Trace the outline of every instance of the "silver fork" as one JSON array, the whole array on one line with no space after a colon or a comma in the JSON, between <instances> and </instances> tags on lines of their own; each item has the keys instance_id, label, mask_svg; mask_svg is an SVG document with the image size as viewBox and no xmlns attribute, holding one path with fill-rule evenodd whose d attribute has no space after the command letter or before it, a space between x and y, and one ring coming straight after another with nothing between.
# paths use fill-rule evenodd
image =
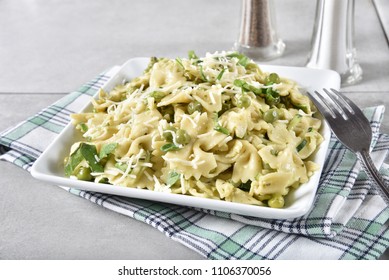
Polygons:
<instances>
[{"instance_id":1,"label":"silver fork","mask_svg":"<svg viewBox=\"0 0 389 280\"><path fill-rule=\"evenodd\" d=\"M372 139L372 131L369 122L358 106L345 96L336 90L323 89L324 92L315 91L314 94L307 93L318 109L324 117L336 137L349 149L356 154L361 163L364 170L369 177L371 179L375 182L381 192L386 203L389 204L389 188L375 166L369 154L370 146Z\"/></svg>"}]
</instances>

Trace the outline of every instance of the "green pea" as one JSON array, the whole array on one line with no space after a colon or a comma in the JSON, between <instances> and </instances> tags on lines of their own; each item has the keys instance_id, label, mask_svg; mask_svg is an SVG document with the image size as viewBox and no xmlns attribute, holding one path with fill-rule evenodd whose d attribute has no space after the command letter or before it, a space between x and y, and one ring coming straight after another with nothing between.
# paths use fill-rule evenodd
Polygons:
<instances>
[{"instance_id":1,"label":"green pea","mask_svg":"<svg viewBox=\"0 0 389 280\"><path fill-rule=\"evenodd\" d=\"M253 63L248 63L246 66L246 71L250 72L254 72L255 73L259 68L257 64Z\"/></svg>"},{"instance_id":2,"label":"green pea","mask_svg":"<svg viewBox=\"0 0 389 280\"><path fill-rule=\"evenodd\" d=\"M195 100L195 101L190 102L187 107L188 113L191 114L192 114L197 111L200 112L202 111L202 107L201 103Z\"/></svg>"},{"instance_id":3,"label":"green pea","mask_svg":"<svg viewBox=\"0 0 389 280\"><path fill-rule=\"evenodd\" d=\"M225 112L231 109L231 103L229 102L225 102L227 103L223 103L222 106L222 110L218 112L219 117L220 116Z\"/></svg>"},{"instance_id":4,"label":"green pea","mask_svg":"<svg viewBox=\"0 0 389 280\"><path fill-rule=\"evenodd\" d=\"M91 181L93 178L91 174L91 172L90 168L86 167L80 167L78 171L77 172L76 176L78 180L89 181Z\"/></svg>"},{"instance_id":5,"label":"green pea","mask_svg":"<svg viewBox=\"0 0 389 280\"><path fill-rule=\"evenodd\" d=\"M168 125L163 133L163 137L164 137L166 141L171 142L173 141L173 136L171 132L170 131L176 132L176 128L170 125L169 126Z\"/></svg>"},{"instance_id":6,"label":"green pea","mask_svg":"<svg viewBox=\"0 0 389 280\"><path fill-rule=\"evenodd\" d=\"M165 92L158 91L154 91L150 93L151 98L152 97L157 101L159 101L167 95Z\"/></svg>"},{"instance_id":7,"label":"green pea","mask_svg":"<svg viewBox=\"0 0 389 280\"><path fill-rule=\"evenodd\" d=\"M280 79L278 75L279 74L274 73L270 73L269 76L266 77L265 81L265 85L277 84L280 83Z\"/></svg>"},{"instance_id":8,"label":"green pea","mask_svg":"<svg viewBox=\"0 0 389 280\"><path fill-rule=\"evenodd\" d=\"M174 110L173 106L167 105L169 106L164 106L160 107L160 110L161 114L164 118L168 117L169 120L173 120L174 116Z\"/></svg>"},{"instance_id":9,"label":"green pea","mask_svg":"<svg viewBox=\"0 0 389 280\"><path fill-rule=\"evenodd\" d=\"M279 119L279 114L277 109L274 108L269 110L264 113L263 118L267 123L272 123L277 120Z\"/></svg>"},{"instance_id":10,"label":"green pea","mask_svg":"<svg viewBox=\"0 0 389 280\"><path fill-rule=\"evenodd\" d=\"M284 207L284 203L285 204L283 196L279 194L274 194L271 199L268 200L268 206L272 208L280 208Z\"/></svg>"},{"instance_id":11,"label":"green pea","mask_svg":"<svg viewBox=\"0 0 389 280\"><path fill-rule=\"evenodd\" d=\"M182 129L178 129L176 133L176 141L178 144L185 145L189 143L191 139L190 135L184 130Z\"/></svg>"},{"instance_id":12,"label":"green pea","mask_svg":"<svg viewBox=\"0 0 389 280\"><path fill-rule=\"evenodd\" d=\"M248 108L250 106L251 102L250 98L248 96L244 95L243 95L238 99L237 103L237 107L242 108Z\"/></svg>"}]
</instances>

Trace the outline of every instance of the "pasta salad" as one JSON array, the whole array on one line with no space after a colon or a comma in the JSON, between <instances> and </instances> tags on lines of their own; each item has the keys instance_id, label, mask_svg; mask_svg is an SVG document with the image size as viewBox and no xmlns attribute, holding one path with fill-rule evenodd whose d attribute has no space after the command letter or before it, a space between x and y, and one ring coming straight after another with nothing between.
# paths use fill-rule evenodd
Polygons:
<instances>
[{"instance_id":1,"label":"pasta salad","mask_svg":"<svg viewBox=\"0 0 389 280\"><path fill-rule=\"evenodd\" d=\"M209 53L200 58L191 50L186 58L151 58L149 65L142 75L118 85L110 91L99 90L97 98L92 99L93 111L71 115L72 122L82 134L83 140L73 144L65 161L65 174L72 178L127 187L180 194L276 208L284 208L285 196L293 189L308 181L310 176L320 167L309 159L324 139L320 133L321 121L314 116L315 108L296 82L275 73L267 73L246 56L236 52L223 52Z\"/></svg>"}]
</instances>

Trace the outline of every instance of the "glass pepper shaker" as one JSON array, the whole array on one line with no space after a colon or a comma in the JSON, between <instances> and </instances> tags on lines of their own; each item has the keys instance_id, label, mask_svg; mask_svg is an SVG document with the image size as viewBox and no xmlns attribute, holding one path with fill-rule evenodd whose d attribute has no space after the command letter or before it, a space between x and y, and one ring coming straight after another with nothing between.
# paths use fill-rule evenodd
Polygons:
<instances>
[{"instance_id":1,"label":"glass pepper shaker","mask_svg":"<svg viewBox=\"0 0 389 280\"><path fill-rule=\"evenodd\" d=\"M240 32L238 40L235 44L235 49L256 61L264 61L273 59L282 55L285 48L285 44L277 35L275 24L275 14L272 0L242 0L242 10Z\"/></svg>"}]
</instances>

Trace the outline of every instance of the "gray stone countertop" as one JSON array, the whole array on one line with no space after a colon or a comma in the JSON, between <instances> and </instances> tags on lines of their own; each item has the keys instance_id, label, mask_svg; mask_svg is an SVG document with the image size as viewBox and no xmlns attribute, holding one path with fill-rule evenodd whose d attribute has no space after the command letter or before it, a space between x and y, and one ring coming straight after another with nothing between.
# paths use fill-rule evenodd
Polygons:
<instances>
[{"instance_id":1,"label":"gray stone countertop","mask_svg":"<svg viewBox=\"0 0 389 280\"><path fill-rule=\"evenodd\" d=\"M1 15L0 21L0 131L16 124L44 108L112 66L121 64L131 57L148 56L186 56L188 50L195 50L198 54L231 49L238 35L240 18L240 1L234 0L193 1L163 0L126 1L122 0L104 1L49 0L22 1L2 0L0 4ZM171 240L150 226L107 210L70 194L60 188L33 179L30 174L6 162L0 162L1 184L0 207L0 259L203 259L200 255ZM389 47L383 24L388 23L388 18L381 20L377 11L383 1L356 1L355 20L355 42L359 60L364 72L363 82L341 89L362 108L382 104L389 108ZM315 1L305 0L284 1L276 0L277 25L280 37L285 41L287 47L283 56L266 64L305 66L309 51L315 12ZM389 114L387 110L381 131L389 134ZM388 250L381 259L389 259Z\"/></svg>"}]
</instances>

